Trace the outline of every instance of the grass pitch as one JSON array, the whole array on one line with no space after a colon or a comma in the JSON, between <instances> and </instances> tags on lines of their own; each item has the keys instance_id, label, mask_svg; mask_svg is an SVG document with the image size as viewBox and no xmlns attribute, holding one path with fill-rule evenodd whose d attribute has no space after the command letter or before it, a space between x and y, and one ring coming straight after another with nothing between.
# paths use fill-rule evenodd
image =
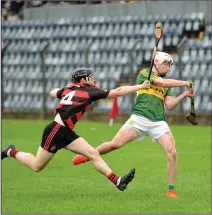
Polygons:
<instances>
[{"instance_id":1,"label":"grass pitch","mask_svg":"<svg viewBox=\"0 0 212 215\"><path fill-rule=\"evenodd\" d=\"M166 214L207 214L211 213L211 128L198 126L171 126L172 131L176 140L178 156L178 174L176 187L179 197L178 199L169 199L165 197L167 189L166 160L165 156L159 145L152 143L149 137L140 142L134 141L123 148L103 156L115 173L121 176L128 172L132 167L136 168L136 174L134 180L125 192L121 192L110 182L103 176L95 171L90 163L77 166L72 166L72 160L74 153L64 150L59 151L47 167L41 172L35 173L10 157L2 161L2 214L74 214L78 213L85 214ZM43 129L49 121L17 120L2 120L2 148L11 142L16 145L17 149L35 154L40 143ZM81 122L77 125L76 132L87 140L91 145L96 146L103 142L111 139L122 125L117 124L112 127L102 123Z\"/></svg>"}]
</instances>

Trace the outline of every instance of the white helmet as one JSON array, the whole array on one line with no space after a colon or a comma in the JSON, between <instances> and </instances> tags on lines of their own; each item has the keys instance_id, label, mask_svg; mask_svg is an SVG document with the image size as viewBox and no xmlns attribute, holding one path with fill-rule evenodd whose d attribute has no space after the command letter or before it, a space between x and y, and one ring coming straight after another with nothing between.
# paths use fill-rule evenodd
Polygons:
<instances>
[{"instance_id":1,"label":"white helmet","mask_svg":"<svg viewBox=\"0 0 212 215\"><path fill-rule=\"evenodd\" d=\"M155 56L156 57L154 58L162 63L165 61L169 61L172 65L173 63L173 59L168 53L157 51Z\"/></svg>"}]
</instances>

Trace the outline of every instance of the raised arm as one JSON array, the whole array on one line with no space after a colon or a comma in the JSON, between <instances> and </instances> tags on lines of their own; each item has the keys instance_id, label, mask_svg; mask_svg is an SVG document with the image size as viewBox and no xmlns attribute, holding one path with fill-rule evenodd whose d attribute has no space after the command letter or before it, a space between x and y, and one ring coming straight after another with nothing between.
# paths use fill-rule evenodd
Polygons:
<instances>
[{"instance_id":1,"label":"raised arm","mask_svg":"<svg viewBox=\"0 0 212 215\"><path fill-rule=\"evenodd\" d=\"M145 81L143 84L131 86L122 86L117 88L110 91L108 95L108 98L113 98L121 96L127 95L131 93L135 92L142 89L146 89L150 88L150 83L149 81Z\"/></svg>"},{"instance_id":2,"label":"raised arm","mask_svg":"<svg viewBox=\"0 0 212 215\"><path fill-rule=\"evenodd\" d=\"M167 87L180 87L184 86L189 87L190 85L189 81L185 81L172 79L164 79L160 77L158 78L154 80L153 79L153 84L158 85L156 86Z\"/></svg>"}]
</instances>

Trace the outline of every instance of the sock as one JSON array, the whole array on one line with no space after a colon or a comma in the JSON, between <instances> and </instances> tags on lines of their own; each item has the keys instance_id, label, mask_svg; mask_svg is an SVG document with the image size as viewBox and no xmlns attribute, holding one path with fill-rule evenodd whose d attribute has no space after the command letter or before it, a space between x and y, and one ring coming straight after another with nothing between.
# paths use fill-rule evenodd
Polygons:
<instances>
[{"instance_id":1,"label":"sock","mask_svg":"<svg viewBox=\"0 0 212 215\"><path fill-rule=\"evenodd\" d=\"M14 149L9 149L7 152L7 156L14 157L15 158L17 153L20 152L18 150Z\"/></svg>"},{"instance_id":2,"label":"sock","mask_svg":"<svg viewBox=\"0 0 212 215\"><path fill-rule=\"evenodd\" d=\"M117 180L120 178L112 172L106 177L109 179L109 180L117 186L118 186L118 185L120 182L120 180ZM117 184L117 182L118 182L118 183Z\"/></svg>"},{"instance_id":3,"label":"sock","mask_svg":"<svg viewBox=\"0 0 212 215\"><path fill-rule=\"evenodd\" d=\"M175 188L175 186L173 185L169 185L168 188L170 190L174 190Z\"/></svg>"}]
</instances>

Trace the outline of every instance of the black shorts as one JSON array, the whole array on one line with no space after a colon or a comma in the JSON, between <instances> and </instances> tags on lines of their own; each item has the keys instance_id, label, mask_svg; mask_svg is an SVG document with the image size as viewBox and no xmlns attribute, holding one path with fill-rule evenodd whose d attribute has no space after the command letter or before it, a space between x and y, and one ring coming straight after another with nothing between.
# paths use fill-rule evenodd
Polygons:
<instances>
[{"instance_id":1,"label":"black shorts","mask_svg":"<svg viewBox=\"0 0 212 215\"><path fill-rule=\"evenodd\" d=\"M59 124L53 121L45 127L42 138L41 147L45 150L52 153L55 153L62 148L66 147L67 145L71 143L79 137L75 132L71 130L67 127L62 126Z\"/></svg>"}]
</instances>

